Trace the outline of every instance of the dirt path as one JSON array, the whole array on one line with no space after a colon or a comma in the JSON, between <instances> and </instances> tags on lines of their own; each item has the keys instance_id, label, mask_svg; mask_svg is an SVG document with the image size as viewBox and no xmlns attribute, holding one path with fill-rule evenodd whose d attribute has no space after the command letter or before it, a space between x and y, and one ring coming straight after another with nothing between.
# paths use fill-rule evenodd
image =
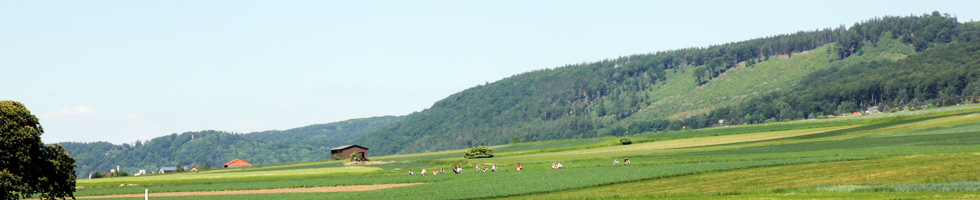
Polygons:
<instances>
[{"instance_id":1,"label":"dirt path","mask_svg":"<svg viewBox=\"0 0 980 200\"><path fill-rule=\"evenodd\" d=\"M389 184L367 185L338 186L326 187L300 188L269 189L249 190L217 191L180 192L152 193L149 194L150 197L178 196L191 196L214 195L250 194L288 193L299 193L322 192L341 192L364 191L376 190L389 188L416 185L423 183L403 183L401 184ZM121 195L88 196L75 197L78 199L111 198L125 198L144 197L144 194L125 194Z\"/></svg>"}]
</instances>

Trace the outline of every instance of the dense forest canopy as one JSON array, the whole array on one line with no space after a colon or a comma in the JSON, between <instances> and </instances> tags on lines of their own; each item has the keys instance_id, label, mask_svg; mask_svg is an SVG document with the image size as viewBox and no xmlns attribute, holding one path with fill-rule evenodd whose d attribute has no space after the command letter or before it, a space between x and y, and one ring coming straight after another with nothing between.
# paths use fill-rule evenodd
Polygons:
<instances>
[{"instance_id":1,"label":"dense forest canopy","mask_svg":"<svg viewBox=\"0 0 980 200\"><path fill-rule=\"evenodd\" d=\"M120 165L125 172L134 173L139 169L154 171L164 166L203 166L207 164L219 167L223 164L234 159L243 159L257 165L262 165L325 160L330 158L330 149L342 145L388 125L401 119L403 117L386 116L349 120L325 124L319 124L279 131L275 130L244 134L210 130L172 134L145 141L137 141L133 144L116 145L108 142L79 143L73 142L60 143L77 161L77 173L80 177L91 172L106 172Z\"/></svg>"},{"instance_id":2,"label":"dense forest canopy","mask_svg":"<svg viewBox=\"0 0 980 200\"><path fill-rule=\"evenodd\" d=\"M431 108L408 115L405 119L358 140L360 144L371 146L374 154L393 154L467 148L482 145L506 144L510 137L517 136L526 141L595 137L607 135L621 135L636 131L667 130L684 126L683 122L666 118L644 120L631 128L622 122L631 123L637 120L624 120L647 109L655 100L644 94L668 78L668 73L692 71L694 79L689 84L703 85L737 66L750 66L782 56L790 56L832 44L834 60L840 61L862 52L865 46L878 43L883 35L919 52L953 43L965 43L979 40L980 32L976 23L959 23L955 17L935 12L918 16L889 16L856 23L849 28L841 27L799 32L706 47L690 48L629 56L589 63L569 65L519 74L496 82L467 89L434 103ZM668 116L675 113L656 113L652 116Z\"/></svg>"}]
</instances>

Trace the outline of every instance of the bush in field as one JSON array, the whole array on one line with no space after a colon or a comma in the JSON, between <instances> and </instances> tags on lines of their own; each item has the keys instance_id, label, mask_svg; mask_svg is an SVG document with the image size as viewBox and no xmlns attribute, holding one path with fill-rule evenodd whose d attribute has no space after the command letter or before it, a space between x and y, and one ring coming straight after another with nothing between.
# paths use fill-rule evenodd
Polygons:
<instances>
[{"instance_id":1,"label":"bush in field","mask_svg":"<svg viewBox=\"0 0 980 200\"><path fill-rule=\"evenodd\" d=\"M349 161L351 162L368 161L369 161L366 157L362 157L361 154L363 153L359 152L355 152L351 154Z\"/></svg>"},{"instance_id":2,"label":"bush in field","mask_svg":"<svg viewBox=\"0 0 980 200\"><path fill-rule=\"evenodd\" d=\"M124 171L120 170L118 170L115 175L115 176L122 177L127 176L129 176L132 175Z\"/></svg>"},{"instance_id":3,"label":"bush in field","mask_svg":"<svg viewBox=\"0 0 980 200\"><path fill-rule=\"evenodd\" d=\"M628 138L624 138L626 137L620 139L620 143L623 145L627 145L632 144L632 141Z\"/></svg>"},{"instance_id":4,"label":"bush in field","mask_svg":"<svg viewBox=\"0 0 980 200\"><path fill-rule=\"evenodd\" d=\"M464 158L470 159L479 158L488 158L493 157L492 152L492 150L485 146L480 146L469 149L466 153L465 152Z\"/></svg>"}]
</instances>

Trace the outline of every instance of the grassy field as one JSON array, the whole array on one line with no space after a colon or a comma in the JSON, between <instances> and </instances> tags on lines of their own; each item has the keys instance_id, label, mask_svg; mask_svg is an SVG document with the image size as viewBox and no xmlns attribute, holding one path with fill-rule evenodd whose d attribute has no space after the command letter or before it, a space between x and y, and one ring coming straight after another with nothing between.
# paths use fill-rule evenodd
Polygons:
<instances>
[{"instance_id":1,"label":"grassy field","mask_svg":"<svg viewBox=\"0 0 980 200\"><path fill-rule=\"evenodd\" d=\"M903 112L854 117L684 131L648 133L630 136L635 144L620 145L617 138L549 141L495 146L495 157L483 159L462 159L462 150L376 157L371 160L398 161L391 164L349 167L338 161L328 161L188 172L162 175L79 180L76 196L93 196L142 193L147 188L151 193L207 191L223 191L410 183L422 184L369 191L155 197L159 199L471 199L497 198L520 199L604 199L627 198L714 199L958 199L980 198L980 143L980 109L976 104L913 112ZM464 168L464 174L420 175L409 176L406 171L443 168L449 171L455 164ZM474 172L474 166L494 165L500 168L499 172ZM631 165L613 164L613 159L623 160L628 155ZM551 164L561 162L565 168L552 171ZM519 163L526 169L518 172L514 167Z\"/></svg>"}]
</instances>

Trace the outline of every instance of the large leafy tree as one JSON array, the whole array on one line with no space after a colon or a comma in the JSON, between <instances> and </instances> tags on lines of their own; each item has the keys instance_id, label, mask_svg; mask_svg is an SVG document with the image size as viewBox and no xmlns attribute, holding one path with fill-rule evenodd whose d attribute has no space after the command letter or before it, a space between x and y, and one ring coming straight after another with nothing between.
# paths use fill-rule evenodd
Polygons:
<instances>
[{"instance_id":1,"label":"large leafy tree","mask_svg":"<svg viewBox=\"0 0 980 200\"><path fill-rule=\"evenodd\" d=\"M36 116L32 115L28 109L21 103L13 101L0 101L0 198L7 199L29 198L36 195L43 199L50 199L70 197L74 199L73 194L76 180L74 159L59 145L45 146L40 137L43 131Z\"/></svg>"}]
</instances>

